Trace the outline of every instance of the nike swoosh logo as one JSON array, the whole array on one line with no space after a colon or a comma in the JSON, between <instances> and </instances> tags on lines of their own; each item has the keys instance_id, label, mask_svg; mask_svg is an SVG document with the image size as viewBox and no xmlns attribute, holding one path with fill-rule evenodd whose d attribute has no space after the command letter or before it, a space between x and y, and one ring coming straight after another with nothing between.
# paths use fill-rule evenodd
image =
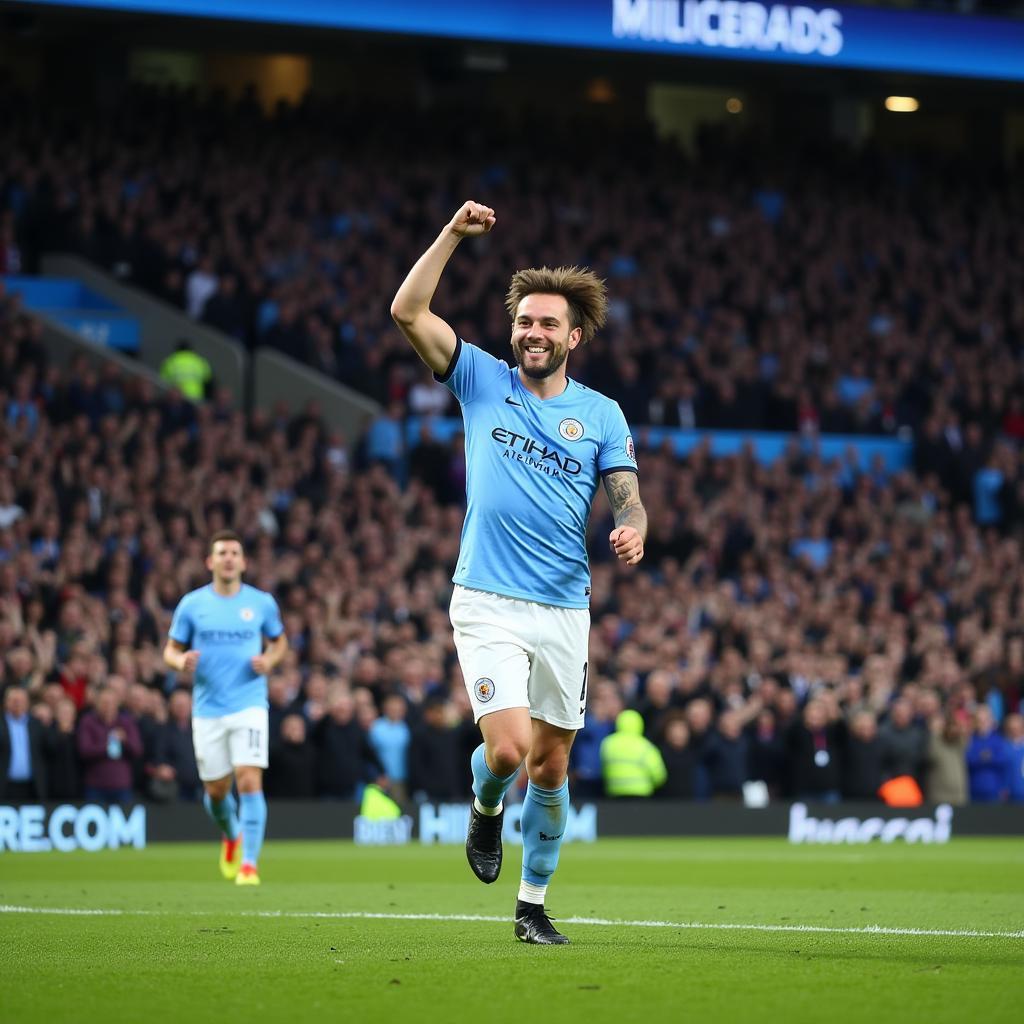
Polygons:
<instances>
[{"instance_id":1,"label":"nike swoosh logo","mask_svg":"<svg viewBox=\"0 0 1024 1024\"><path fill-rule=\"evenodd\" d=\"M505 403L510 405L515 406L521 407L521 403L515 401L510 397L505 397Z\"/></svg>"}]
</instances>

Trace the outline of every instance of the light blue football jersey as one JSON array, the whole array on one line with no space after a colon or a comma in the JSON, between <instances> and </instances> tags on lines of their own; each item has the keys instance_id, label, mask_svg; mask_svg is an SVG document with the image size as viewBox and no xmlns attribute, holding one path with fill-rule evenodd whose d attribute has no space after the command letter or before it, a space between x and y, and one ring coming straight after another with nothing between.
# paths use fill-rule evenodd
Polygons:
<instances>
[{"instance_id":1,"label":"light blue football jersey","mask_svg":"<svg viewBox=\"0 0 1024 1024\"><path fill-rule=\"evenodd\" d=\"M202 718L223 716L254 707L267 707L267 677L255 672L249 662L263 650L263 636L273 640L284 631L278 606L272 595L244 583L235 596L221 596L208 584L185 595L176 607L169 632L170 639L201 652L196 671L193 692L193 716Z\"/></svg>"},{"instance_id":2,"label":"light blue football jersey","mask_svg":"<svg viewBox=\"0 0 1024 1024\"><path fill-rule=\"evenodd\" d=\"M467 509L461 540L460 554L453 582L465 587L561 607L588 608L590 593L590 575L586 547L586 527L600 477L614 471L636 471L634 447L624 415L616 402L570 379L563 394L543 401L522 386L518 369L459 339L448 371L440 377L460 402L466 427Z\"/></svg>"}]
</instances>

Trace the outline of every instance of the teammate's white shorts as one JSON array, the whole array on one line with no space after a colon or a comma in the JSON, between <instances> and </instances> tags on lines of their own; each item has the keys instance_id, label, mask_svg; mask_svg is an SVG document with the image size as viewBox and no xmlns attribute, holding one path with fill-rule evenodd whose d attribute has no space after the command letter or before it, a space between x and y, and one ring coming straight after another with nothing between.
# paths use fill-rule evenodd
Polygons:
<instances>
[{"instance_id":1,"label":"teammate's white shorts","mask_svg":"<svg viewBox=\"0 0 1024 1024\"><path fill-rule=\"evenodd\" d=\"M202 781L213 781L230 775L238 766L253 766L265 769L268 765L269 737L268 710L261 707L252 707L217 718L194 717L192 721L193 741L199 776Z\"/></svg>"},{"instance_id":2,"label":"teammate's white shorts","mask_svg":"<svg viewBox=\"0 0 1024 1024\"><path fill-rule=\"evenodd\" d=\"M577 730L584 726L587 693L588 649L590 618L589 609L567 609L456 586L449 608L457 652L476 720L492 712L518 707L528 708L532 717L564 729Z\"/></svg>"}]
</instances>

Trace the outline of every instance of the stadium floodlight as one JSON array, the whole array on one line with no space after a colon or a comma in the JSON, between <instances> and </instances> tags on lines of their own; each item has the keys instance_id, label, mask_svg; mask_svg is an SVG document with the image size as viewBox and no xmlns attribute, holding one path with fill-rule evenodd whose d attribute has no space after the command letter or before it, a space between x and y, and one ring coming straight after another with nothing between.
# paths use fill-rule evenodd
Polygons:
<instances>
[{"instance_id":1,"label":"stadium floodlight","mask_svg":"<svg viewBox=\"0 0 1024 1024\"><path fill-rule=\"evenodd\" d=\"M885 100L885 108L891 112L907 113L916 112L919 108L919 102L917 98L908 96L888 96Z\"/></svg>"}]
</instances>

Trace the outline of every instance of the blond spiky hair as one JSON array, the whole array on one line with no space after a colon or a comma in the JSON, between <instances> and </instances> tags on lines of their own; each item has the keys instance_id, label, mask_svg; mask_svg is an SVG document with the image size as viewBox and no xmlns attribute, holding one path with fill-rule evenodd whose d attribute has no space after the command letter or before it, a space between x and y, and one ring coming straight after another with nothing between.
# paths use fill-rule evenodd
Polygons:
<instances>
[{"instance_id":1,"label":"blond spiky hair","mask_svg":"<svg viewBox=\"0 0 1024 1024\"><path fill-rule=\"evenodd\" d=\"M520 302L529 294L550 294L563 296L569 305L570 329L578 327L582 329L582 343L587 343L606 322L608 302L606 284L591 270L575 266L553 268L546 267L523 269L513 275L506 299L506 308L514 320Z\"/></svg>"}]
</instances>

